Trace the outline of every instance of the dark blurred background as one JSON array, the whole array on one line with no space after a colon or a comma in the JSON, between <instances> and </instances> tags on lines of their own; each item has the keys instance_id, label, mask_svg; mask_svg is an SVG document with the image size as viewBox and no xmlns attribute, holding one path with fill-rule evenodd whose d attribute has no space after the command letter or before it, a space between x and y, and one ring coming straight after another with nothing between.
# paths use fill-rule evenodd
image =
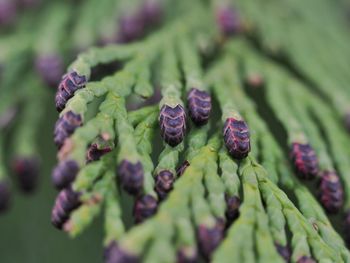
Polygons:
<instances>
[{"instance_id":1,"label":"dark blurred background","mask_svg":"<svg viewBox=\"0 0 350 263\"><path fill-rule=\"evenodd\" d=\"M54 166L56 161L55 156L56 150L53 143L52 136L52 131L57 114L52 103L47 102L43 105L46 116L41 129L44 131L40 139L40 153L42 157L42 170L37 191L33 194L27 195L19 191L15 185L11 185L13 191L10 210L6 213L0 216L0 263L7 263L70 263L76 262L95 263L102 262L103 226L100 220L95 221L93 225L86 230L82 236L75 239L69 238L66 233L59 231L52 226L50 221L51 211L55 197L57 193L51 183L51 170Z\"/></svg>"}]
</instances>

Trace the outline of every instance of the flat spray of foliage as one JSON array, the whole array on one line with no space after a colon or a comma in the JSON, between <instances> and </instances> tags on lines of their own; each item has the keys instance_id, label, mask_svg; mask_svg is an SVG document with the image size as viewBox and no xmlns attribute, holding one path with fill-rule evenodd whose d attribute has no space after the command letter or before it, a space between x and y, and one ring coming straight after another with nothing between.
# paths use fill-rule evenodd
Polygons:
<instances>
[{"instance_id":1,"label":"flat spray of foliage","mask_svg":"<svg viewBox=\"0 0 350 263\"><path fill-rule=\"evenodd\" d=\"M104 260L109 263L134 262L160 263L205 262L223 263L240 262L350 262L350 253L346 246L350 237L350 140L348 131L350 124L349 56L350 28L340 1L322 0L270 1L266 3L252 0L174 1L167 0L99 1L89 0L43 3L43 16L35 19L30 11L24 12L17 20L15 30L0 41L1 84L0 127L0 209L5 211L10 193L4 160L9 138L13 141L14 167L23 189L29 191L34 188L39 166L35 136L41 133L38 124L44 117L43 103L49 95L44 86L57 85L55 104L59 114L54 130L54 140L58 150L58 161L52 172L52 182L59 191L52 210L52 224L74 238L83 233L97 216L104 220ZM334 229L329 214L344 217L344 224ZM28 24L41 29L34 33L28 34ZM125 221L131 209L135 222ZM66 72L61 72L64 64L73 60ZM37 70L28 70L33 60ZM9 131L16 121L15 133ZM73 5L80 7L73 13L71 9Z\"/></svg>"}]
</instances>

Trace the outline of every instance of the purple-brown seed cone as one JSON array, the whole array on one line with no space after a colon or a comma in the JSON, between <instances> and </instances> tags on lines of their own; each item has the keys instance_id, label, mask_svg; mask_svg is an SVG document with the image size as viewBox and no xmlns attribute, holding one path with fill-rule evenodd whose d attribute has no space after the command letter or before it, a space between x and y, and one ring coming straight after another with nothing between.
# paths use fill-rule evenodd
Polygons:
<instances>
[{"instance_id":1,"label":"purple-brown seed cone","mask_svg":"<svg viewBox=\"0 0 350 263\"><path fill-rule=\"evenodd\" d=\"M142 189L144 177L143 168L141 162L138 161L138 162L134 164L126 160L124 160L119 164L118 168L117 173L119 177L120 183L124 190L130 194L136 196L143 191L142 190Z\"/></svg>"},{"instance_id":2,"label":"purple-brown seed cone","mask_svg":"<svg viewBox=\"0 0 350 263\"><path fill-rule=\"evenodd\" d=\"M63 229L62 228L64 224L69 218L71 212L75 209L81 205L81 203L79 199L80 195L80 194L74 191L69 187L60 191L56 198L55 203L53 207L51 217L51 221L54 226L59 229Z\"/></svg>"},{"instance_id":3,"label":"purple-brown seed cone","mask_svg":"<svg viewBox=\"0 0 350 263\"><path fill-rule=\"evenodd\" d=\"M140 259L136 256L131 254L124 251L119 247L115 241L113 241L105 248L104 253L104 262L107 263L140 263Z\"/></svg>"},{"instance_id":4,"label":"purple-brown seed cone","mask_svg":"<svg viewBox=\"0 0 350 263\"><path fill-rule=\"evenodd\" d=\"M188 167L190 166L190 163L186 160L176 169L176 173L177 177L179 177L183 175Z\"/></svg>"},{"instance_id":5,"label":"purple-brown seed cone","mask_svg":"<svg viewBox=\"0 0 350 263\"><path fill-rule=\"evenodd\" d=\"M222 6L217 9L216 14L216 20L218 25L221 32L224 36L231 36L236 34L240 32L242 27L239 16L235 9L230 6Z\"/></svg>"},{"instance_id":6,"label":"purple-brown seed cone","mask_svg":"<svg viewBox=\"0 0 350 263\"><path fill-rule=\"evenodd\" d=\"M238 159L243 159L247 157L251 149L250 142L250 135L248 126L244 120L238 120L234 118L229 118L225 121L223 132L225 145L229 153L233 158Z\"/></svg>"},{"instance_id":7,"label":"purple-brown seed cone","mask_svg":"<svg viewBox=\"0 0 350 263\"><path fill-rule=\"evenodd\" d=\"M180 248L177 252L177 259L176 263L197 263L198 261L198 256L196 250L194 253L193 248L189 248L183 247L184 248Z\"/></svg>"},{"instance_id":8,"label":"purple-brown seed cone","mask_svg":"<svg viewBox=\"0 0 350 263\"><path fill-rule=\"evenodd\" d=\"M339 212L343 205L344 198L342 185L338 175L337 175L335 171L324 171L321 175L319 187L319 198L321 203L327 212L333 214Z\"/></svg>"},{"instance_id":9,"label":"purple-brown seed cone","mask_svg":"<svg viewBox=\"0 0 350 263\"><path fill-rule=\"evenodd\" d=\"M63 116L58 119L55 125L54 134L54 141L57 147L61 148L64 143L64 141L74 133L75 129L82 125L82 118L80 114L77 114L71 111L67 111Z\"/></svg>"},{"instance_id":10,"label":"purple-brown seed cone","mask_svg":"<svg viewBox=\"0 0 350 263\"><path fill-rule=\"evenodd\" d=\"M62 189L68 187L74 180L79 170L79 167L76 161L70 160L65 160L61 162L54 168L54 169L52 173L52 181L54 185L57 189Z\"/></svg>"},{"instance_id":11,"label":"purple-brown seed cone","mask_svg":"<svg viewBox=\"0 0 350 263\"><path fill-rule=\"evenodd\" d=\"M224 225L222 220L218 220L214 227L210 228L206 226L202 225L199 226L197 233L197 237L200 251L204 257L208 260L210 259L212 254L218 246L222 240L224 236Z\"/></svg>"},{"instance_id":12,"label":"purple-brown seed cone","mask_svg":"<svg viewBox=\"0 0 350 263\"><path fill-rule=\"evenodd\" d=\"M209 93L205 91L199 90L195 88L192 88L189 92L187 98L187 102L189 113L189 115L192 121L197 125L203 125L207 123L210 115L212 106L211 103L211 97Z\"/></svg>"},{"instance_id":13,"label":"purple-brown seed cone","mask_svg":"<svg viewBox=\"0 0 350 263\"><path fill-rule=\"evenodd\" d=\"M173 173L168 170L161 170L157 175L155 179L155 190L157 193L160 200L164 200L168 194L173 188L173 186L175 179Z\"/></svg>"},{"instance_id":14,"label":"purple-brown seed cone","mask_svg":"<svg viewBox=\"0 0 350 263\"><path fill-rule=\"evenodd\" d=\"M153 196L149 195L144 195L136 199L133 212L135 220L136 223L140 223L147 219L156 213L158 207L158 203L156 199Z\"/></svg>"},{"instance_id":15,"label":"purple-brown seed cone","mask_svg":"<svg viewBox=\"0 0 350 263\"><path fill-rule=\"evenodd\" d=\"M8 26L15 22L17 15L17 10L16 1L12 0L0 0L0 26Z\"/></svg>"},{"instance_id":16,"label":"purple-brown seed cone","mask_svg":"<svg viewBox=\"0 0 350 263\"><path fill-rule=\"evenodd\" d=\"M275 243L275 246L277 251L283 259L287 262L291 261L290 260L290 251L288 247L289 246L283 246L277 243Z\"/></svg>"},{"instance_id":17,"label":"purple-brown seed cone","mask_svg":"<svg viewBox=\"0 0 350 263\"><path fill-rule=\"evenodd\" d=\"M227 224L229 225L238 218L239 214L239 210L241 202L240 198L237 196L231 196L226 195L225 197L226 203L226 209L225 216L226 214Z\"/></svg>"},{"instance_id":18,"label":"purple-brown seed cone","mask_svg":"<svg viewBox=\"0 0 350 263\"><path fill-rule=\"evenodd\" d=\"M131 14L127 15L123 15L119 21L119 25L118 42L125 43L127 43L138 39L142 37L144 33L145 26L143 20L143 18L138 14Z\"/></svg>"},{"instance_id":19,"label":"purple-brown seed cone","mask_svg":"<svg viewBox=\"0 0 350 263\"><path fill-rule=\"evenodd\" d=\"M39 55L36 60L35 63L35 67L37 71L40 75L44 82L50 87L56 87L59 83L64 72L64 66L63 62L62 57L57 54L49 54L45 55Z\"/></svg>"},{"instance_id":20,"label":"purple-brown seed cone","mask_svg":"<svg viewBox=\"0 0 350 263\"><path fill-rule=\"evenodd\" d=\"M146 0L141 8L141 10L140 14L142 17L143 22L146 27L150 27L154 26L159 25L162 20L163 16L163 8L160 0Z\"/></svg>"},{"instance_id":21,"label":"purple-brown seed cone","mask_svg":"<svg viewBox=\"0 0 350 263\"><path fill-rule=\"evenodd\" d=\"M316 261L312 258L307 256L303 256L299 258L297 262L298 263L316 263Z\"/></svg>"},{"instance_id":22,"label":"purple-brown seed cone","mask_svg":"<svg viewBox=\"0 0 350 263\"><path fill-rule=\"evenodd\" d=\"M102 147L96 143L92 143L94 144L91 144L87 151L87 163L99 160L102 156L112 151L112 148L109 146Z\"/></svg>"},{"instance_id":23,"label":"purple-brown seed cone","mask_svg":"<svg viewBox=\"0 0 350 263\"><path fill-rule=\"evenodd\" d=\"M0 181L0 214L4 212L8 209L10 201L11 196L11 192L8 183L5 181Z\"/></svg>"},{"instance_id":24,"label":"purple-brown seed cone","mask_svg":"<svg viewBox=\"0 0 350 263\"><path fill-rule=\"evenodd\" d=\"M13 162L13 170L15 175L16 175L19 185L20 189L24 192L29 193L33 191L36 187L38 182L39 174L39 162L38 158L34 157L17 157Z\"/></svg>"},{"instance_id":25,"label":"purple-brown seed cone","mask_svg":"<svg viewBox=\"0 0 350 263\"><path fill-rule=\"evenodd\" d=\"M64 109L67 102L71 97L73 97L75 91L82 88L86 85L87 79L85 76L81 76L77 74L79 73L73 71L73 72L68 73L62 77L62 79L59 85L57 90L55 99L56 107L57 111L60 112Z\"/></svg>"},{"instance_id":26,"label":"purple-brown seed cone","mask_svg":"<svg viewBox=\"0 0 350 263\"><path fill-rule=\"evenodd\" d=\"M291 149L290 157L294 167L296 173L299 178L309 180L313 179L317 176L319 172L318 159L315 152L311 146L309 144L293 143Z\"/></svg>"},{"instance_id":27,"label":"purple-brown seed cone","mask_svg":"<svg viewBox=\"0 0 350 263\"><path fill-rule=\"evenodd\" d=\"M179 144L183 141L185 135L186 129L186 114L183 107L179 104L173 108L165 104L161 109L159 117L159 121L161 130L161 135L166 143L173 147L177 146Z\"/></svg>"}]
</instances>

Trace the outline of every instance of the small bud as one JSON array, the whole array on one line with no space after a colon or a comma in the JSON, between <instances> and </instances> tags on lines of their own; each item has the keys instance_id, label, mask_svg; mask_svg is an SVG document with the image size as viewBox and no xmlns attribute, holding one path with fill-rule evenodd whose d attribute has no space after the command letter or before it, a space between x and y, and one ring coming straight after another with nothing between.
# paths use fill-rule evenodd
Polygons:
<instances>
[{"instance_id":1,"label":"small bud","mask_svg":"<svg viewBox=\"0 0 350 263\"><path fill-rule=\"evenodd\" d=\"M87 79L85 76L79 76L77 72L70 72L63 76L58 88L55 99L57 111L61 112L64 108L68 100L72 97L73 97L75 91L82 88L86 85Z\"/></svg>"},{"instance_id":2,"label":"small bud","mask_svg":"<svg viewBox=\"0 0 350 263\"><path fill-rule=\"evenodd\" d=\"M37 185L38 181L39 173L39 161L37 158L33 157L16 157L13 163L13 170L18 180L19 184L20 187L23 192L29 193L33 191Z\"/></svg>"},{"instance_id":3,"label":"small bud","mask_svg":"<svg viewBox=\"0 0 350 263\"><path fill-rule=\"evenodd\" d=\"M160 1L158 0L145 0L143 6L142 5L140 14L142 17L143 22L145 26L150 27L158 25L162 21L163 15L163 8Z\"/></svg>"},{"instance_id":4,"label":"small bud","mask_svg":"<svg viewBox=\"0 0 350 263\"><path fill-rule=\"evenodd\" d=\"M277 243L275 243L275 246L277 251L283 259L287 262L291 261L290 260L290 251L288 247L289 246L283 246Z\"/></svg>"},{"instance_id":5,"label":"small bud","mask_svg":"<svg viewBox=\"0 0 350 263\"><path fill-rule=\"evenodd\" d=\"M119 177L121 186L122 186L125 191L132 195L138 195L142 190L143 182L144 178L143 169L141 162L138 161L136 164L134 164L126 160L124 160L119 164L117 173Z\"/></svg>"},{"instance_id":6,"label":"small bud","mask_svg":"<svg viewBox=\"0 0 350 263\"><path fill-rule=\"evenodd\" d=\"M261 88L265 85L265 81L262 75L255 73L256 74L251 74L246 77L245 82L246 85L251 88Z\"/></svg>"},{"instance_id":7,"label":"small bud","mask_svg":"<svg viewBox=\"0 0 350 263\"><path fill-rule=\"evenodd\" d=\"M222 6L217 9L216 14L216 20L222 35L227 36L231 36L236 34L240 32L242 27L239 17L239 16L235 9L230 6Z\"/></svg>"},{"instance_id":8,"label":"small bud","mask_svg":"<svg viewBox=\"0 0 350 263\"><path fill-rule=\"evenodd\" d=\"M178 177L182 176L185 172L188 166L189 168L190 164L186 159L181 165L182 166L180 166L176 169L176 173L177 177Z\"/></svg>"},{"instance_id":9,"label":"small bud","mask_svg":"<svg viewBox=\"0 0 350 263\"><path fill-rule=\"evenodd\" d=\"M165 104L161 109L159 117L160 126L161 130L161 134L163 138L166 143L173 147L179 144L183 141L186 129L186 114L183 107L179 104L173 108Z\"/></svg>"},{"instance_id":10,"label":"small bud","mask_svg":"<svg viewBox=\"0 0 350 263\"><path fill-rule=\"evenodd\" d=\"M198 257L196 249L195 251L192 247L186 248L188 247L182 247L184 248L180 248L177 252L177 259L176 263L197 263L198 261Z\"/></svg>"},{"instance_id":11,"label":"small bud","mask_svg":"<svg viewBox=\"0 0 350 263\"><path fill-rule=\"evenodd\" d=\"M321 175L319 189L319 195L320 201L323 206L328 213L337 213L341 208L343 204L343 189L338 175L333 171L324 171Z\"/></svg>"},{"instance_id":12,"label":"small bud","mask_svg":"<svg viewBox=\"0 0 350 263\"><path fill-rule=\"evenodd\" d=\"M59 83L60 79L64 72L64 66L62 58L57 54L50 54L46 55L40 55L36 58L35 65L36 70L39 74L45 83L46 84L50 87L56 87Z\"/></svg>"},{"instance_id":13,"label":"small bud","mask_svg":"<svg viewBox=\"0 0 350 263\"><path fill-rule=\"evenodd\" d=\"M71 212L75 209L81 205L81 203L79 199L80 195L79 193L75 192L69 187L60 191L56 198L55 203L53 207L51 217L51 221L54 226L59 229L63 229L62 228L64 224L69 218Z\"/></svg>"},{"instance_id":14,"label":"small bud","mask_svg":"<svg viewBox=\"0 0 350 263\"><path fill-rule=\"evenodd\" d=\"M133 212L135 220L136 223L140 223L142 222L156 213L158 207L158 203L156 199L153 196L149 195L144 195L141 197L137 198L136 202L135 200L134 208Z\"/></svg>"},{"instance_id":15,"label":"small bud","mask_svg":"<svg viewBox=\"0 0 350 263\"><path fill-rule=\"evenodd\" d=\"M11 195L10 189L8 183L5 181L0 181L0 214L4 212L8 209L10 201Z\"/></svg>"},{"instance_id":16,"label":"small bud","mask_svg":"<svg viewBox=\"0 0 350 263\"><path fill-rule=\"evenodd\" d=\"M109 142L105 140L101 137L98 137L97 141L89 146L88 150L87 151L87 160L88 164L90 162L99 160L102 156L112 151L112 146Z\"/></svg>"},{"instance_id":17,"label":"small bud","mask_svg":"<svg viewBox=\"0 0 350 263\"><path fill-rule=\"evenodd\" d=\"M225 196L226 204L226 213L225 213L227 220L227 224L229 225L238 218L239 214L239 210L241 202L239 197L238 196L234 196L230 197L227 195Z\"/></svg>"},{"instance_id":18,"label":"small bud","mask_svg":"<svg viewBox=\"0 0 350 263\"><path fill-rule=\"evenodd\" d=\"M14 23L16 19L17 15L17 10L16 1L12 0L0 0L0 26L8 26Z\"/></svg>"},{"instance_id":19,"label":"small bud","mask_svg":"<svg viewBox=\"0 0 350 263\"><path fill-rule=\"evenodd\" d=\"M119 21L119 27L118 42L127 43L138 39L142 37L144 33L144 29L145 25L144 25L142 17L139 16L141 15L135 14L131 14L127 15L123 15Z\"/></svg>"},{"instance_id":20,"label":"small bud","mask_svg":"<svg viewBox=\"0 0 350 263\"><path fill-rule=\"evenodd\" d=\"M225 144L228 151L232 157L239 160L247 157L251 149L250 142L250 135L248 126L244 120L238 120L234 118L228 118L225 123L223 131L224 139Z\"/></svg>"},{"instance_id":21,"label":"small bud","mask_svg":"<svg viewBox=\"0 0 350 263\"><path fill-rule=\"evenodd\" d=\"M318 174L319 170L318 163L318 159L315 152L309 144L294 143L293 142L290 156L296 172L297 176L301 178L302 179L308 179L306 180L314 179Z\"/></svg>"},{"instance_id":22,"label":"small bud","mask_svg":"<svg viewBox=\"0 0 350 263\"><path fill-rule=\"evenodd\" d=\"M82 118L80 114L76 114L71 111L67 111L63 116L58 119L55 125L54 136L54 141L57 147L61 148L64 143L64 141L74 133L75 129L82 125Z\"/></svg>"},{"instance_id":23,"label":"small bud","mask_svg":"<svg viewBox=\"0 0 350 263\"><path fill-rule=\"evenodd\" d=\"M316 263L316 261L310 257L306 256L303 256L299 258L297 262L298 263Z\"/></svg>"},{"instance_id":24,"label":"small bud","mask_svg":"<svg viewBox=\"0 0 350 263\"><path fill-rule=\"evenodd\" d=\"M173 185L175 180L173 173L167 170L161 170L163 171L159 172L155 179L155 190L157 193L160 200L164 200L169 192L173 189Z\"/></svg>"},{"instance_id":25,"label":"small bud","mask_svg":"<svg viewBox=\"0 0 350 263\"><path fill-rule=\"evenodd\" d=\"M141 262L139 258L124 251L119 247L115 241L113 241L105 248L104 253L104 262L107 263L139 263Z\"/></svg>"},{"instance_id":26,"label":"small bud","mask_svg":"<svg viewBox=\"0 0 350 263\"><path fill-rule=\"evenodd\" d=\"M189 111L189 115L192 121L197 125L203 125L207 123L210 115L212 106L211 103L211 97L209 93L208 92L199 90L195 88L192 88L189 92L187 98L188 105Z\"/></svg>"},{"instance_id":27,"label":"small bud","mask_svg":"<svg viewBox=\"0 0 350 263\"><path fill-rule=\"evenodd\" d=\"M214 227L210 228L206 226L202 225L199 226L197 234L198 244L199 242L199 248L204 257L209 260L210 259L212 254L218 246L223 238L224 236L224 225L222 221L218 220L214 226Z\"/></svg>"},{"instance_id":28,"label":"small bud","mask_svg":"<svg viewBox=\"0 0 350 263\"><path fill-rule=\"evenodd\" d=\"M54 169L52 173L52 179L53 183L57 189L62 189L68 187L74 180L79 170L79 167L76 161L70 160L65 160L61 162L54 168Z\"/></svg>"}]
</instances>

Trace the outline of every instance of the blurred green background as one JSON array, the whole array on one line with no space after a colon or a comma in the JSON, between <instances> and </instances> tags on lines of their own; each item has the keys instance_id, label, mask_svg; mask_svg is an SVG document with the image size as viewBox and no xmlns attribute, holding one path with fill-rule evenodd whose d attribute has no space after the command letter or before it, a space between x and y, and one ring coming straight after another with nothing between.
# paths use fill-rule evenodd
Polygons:
<instances>
[{"instance_id":1,"label":"blurred green background","mask_svg":"<svg viewBox=\"0 0 350 263\"><path fill-rule=\"evenodd\" d=\"M41 125L43 132L40 140L40 150L42 158L42 170L37 191L31 195L26 195L18 191L16 186L12 185L13 191L10 210L6 213L0 216L0 262L3 263L71 263L75 262L96 263L102 262L103 226L100 220L95 221L92 227L89 227L82 236L74 240L70 238L63 232L59 231L52 226L50 220L52 207L57 193L51 184L51 170L56 162L56 151L52 137L54 122L57 118L57 114L52 103L53 99L53 94L49 101L43 103L43 107L46 113L46 117Z\"/></svg>"}]
</instances>

